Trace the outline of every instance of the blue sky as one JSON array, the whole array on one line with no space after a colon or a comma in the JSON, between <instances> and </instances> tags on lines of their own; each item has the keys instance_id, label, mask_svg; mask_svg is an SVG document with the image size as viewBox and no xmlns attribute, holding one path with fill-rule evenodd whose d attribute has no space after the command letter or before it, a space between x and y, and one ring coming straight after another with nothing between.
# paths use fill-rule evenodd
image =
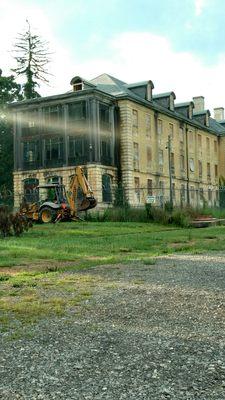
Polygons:
<instances>
[{"instance_id":1,"label":"blue sky","mask_svg":"<svg viewBox=\"0 0 225 400\"><path fill-rule=\"evenodd\" d=\"M107 72L119 78L128 82L147 79L152 79L155 84L155 92L174 90L179 101L187 100L196 95L205 95L207 105L211 107L225 105L225 86L223 78L225 67L225 46L224 42L225 32L225 0L219 0L129 0L129 2L118 0L105 1L101 0L0 0L0 35L6 39L0 42L0 66L6 74L12 66L13 61L9 52L17 32L24 30L26 17L30 21L33 31L46 38L53 53L50 69L53 74L50 87L41 87L43 95L61 92L70 89L69 82L72 76L79 75L89 79L102 73Z\"/></svg>"},{"instance_id":2,"label":"blue sky","mask_svg":"<svg viewBox=\"0 0 225 400\"><path fill-rule=\"evenodd\" d=\"M147 31L167 37L171 42L175 51L189 51L194 53L203 59L207 63L213 63L217 62L218 56L225 51L224 45L225 29L224 18L225 20L225 4L224 0L160 0L130 0L127 2L120 0L112 0L107 2L104 0L93 0L79 1L69 0L65 1L59 0L53 1L33 0L32 4L39 4L53 20L53 24L55 33L61 40L65 41L72 51L75 44L79 50L82 58L87 58L90 54L85 53L86 50L92 51L88 45L90 37L94 35L101 38L101 50L97 46L93 46L92 52L100 51L106 51L105 46L105 40L114 34L130 31L136 32ZM195 9L199 6L199 12Z\"/></svg>"}]
</instances>

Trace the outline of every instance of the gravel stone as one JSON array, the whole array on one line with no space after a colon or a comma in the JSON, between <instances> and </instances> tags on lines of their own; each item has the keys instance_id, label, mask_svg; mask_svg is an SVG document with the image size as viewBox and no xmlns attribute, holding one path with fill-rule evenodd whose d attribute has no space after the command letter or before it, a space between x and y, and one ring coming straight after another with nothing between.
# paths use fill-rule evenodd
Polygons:
<instances>
[{"instance_id":1,"label":"gravel stone","mask_svg":"<svg viewBox=\"0 0 225 400\"><path fill-rule=\"evenodd\" d=\"M72 309L63 317L51 319L44 319L33 325L27 327L29 338L23 338L11 341L9 333L2 333L1 338L0 367L0 399L7 400L89 400L161 400L165 399L182 400L225 400L225 253L214 255L175 255L158 258L155 265L144 265L140 262L134 260L128 265L119 265L101 266L73 273L86 274L100 277L88 302L83 302L76 314Z\"/></svg>"}]
</instances>

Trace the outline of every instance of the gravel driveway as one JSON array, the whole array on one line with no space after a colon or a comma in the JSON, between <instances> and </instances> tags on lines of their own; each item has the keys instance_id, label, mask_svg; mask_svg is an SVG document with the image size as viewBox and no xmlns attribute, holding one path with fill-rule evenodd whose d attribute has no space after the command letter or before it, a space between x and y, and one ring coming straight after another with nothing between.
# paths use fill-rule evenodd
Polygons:
<instances>
[{"instance_id":1,"label":"gravel driveway","mask_svg":"<svg viewBox=\"0 0 225 400\"><path fill-rule=\"evenodd\" d=\"M133 262L128 265L116 265L93 268L79 273L98 277L93 295L75 310L69 310L66 316L52 320L43 320L29 329L31 338L9 341L4 334L1 341L0 366L0 399L7 400L58 399L73 400L121 399L134 400L183 399L225 400L225 255L221 254L216 256L180 255L157 258L155 265L145 265L140 262Z\"/></svg>"}]
</instances>

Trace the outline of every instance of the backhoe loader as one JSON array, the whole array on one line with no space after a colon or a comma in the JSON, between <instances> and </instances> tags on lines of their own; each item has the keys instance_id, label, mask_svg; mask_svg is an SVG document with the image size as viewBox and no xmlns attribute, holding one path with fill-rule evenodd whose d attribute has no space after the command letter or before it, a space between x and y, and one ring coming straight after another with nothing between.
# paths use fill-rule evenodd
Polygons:
<instances>
[{"instance_id":1,"label":"backhoe loader","mask_svg":"<svg viewBox=\"0 0 225 400\"><path fill-rule=\"evenodd\" d=\"M33 203L27 203L25 199L20 207L19 213L24 216L33 221L38 221L44 223L55 222L55 223L61 220L73 220L75 221L81 219L78 214L79 212L88 210L95 207L97 203L89 184L84 174L83 168L79 166L75 168L75 174L70 177L70 182L68 190L66 190L65 186L61 184L52 184L40 185L36 187L38 201Z\"/></svg>"}]
</instances>

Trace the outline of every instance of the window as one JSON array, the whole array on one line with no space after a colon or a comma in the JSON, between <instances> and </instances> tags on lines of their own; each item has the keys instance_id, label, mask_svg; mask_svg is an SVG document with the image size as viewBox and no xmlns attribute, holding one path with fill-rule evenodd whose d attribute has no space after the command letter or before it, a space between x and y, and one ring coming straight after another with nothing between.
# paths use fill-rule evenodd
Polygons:
<instances>
[{"instance_id":1,"label":"window","mask_svg":"<svg viewBox=\"0 0 225 400\"><path fill-rule=\"evenodd\" d=\"M158 152L159 158L159 166L162 167L163 167L163 150L159 150L159 154Z\"/></svg>"},{"instance_id":2,"label":"window","mask_svg":"<svg viewBox=\"0 0 225 400\"><path fill-rule=\"evenodd\" d=\"M153 195L153 189L152 191L153 188L152 179L147 179L147 194L151 196Z\"/></svg>"},{"instance_id":3,"label":"window","mask_svg":"<svg viewBox=\"0 0 225 400\"><path fill-rule=\"evenodd\" d=\"M164 194L164 182L163 181L159 181L159 191L161 196L165 195Z\"/></svg>"},{"instance_id":4,"label":"window","mask_svg":"<svg viewBox=\"0 0 225 400\"><path fill-rule=\"evenodd\" d=\"M78 83L73 84L73 91L78 91L83 90L83 83L82 82L78 82Z\"/></svg>"},{"instance_id":5,"label":"window","mask_svg":"<svg viewBox=\"0 0 225 400\"><path fill-rule=\"evenodd\" d=\"M190 186L190 196L191 200L194 200L195 198L195 190L194 186Z\"/></svg>"},{"instance_id":6,"label":"window","mask_svg":"<svg viewBox=\"0 0 225 400\"><path fill-rule=\"evenodd\" d=\"M198 164L199 179L200 178L202 178L202 163L199 159Z\"/></svg>"},{"instance_id":7,"label":"window","mask_svg":"<svg viewBox=\"0 0 225 400\"><path fill-rule=\"evenodd\" d=\"M199 133L197 137L198 139L197 138L198 141L197 143L198 147L198 152L201 157L202 155L202 137Z\"/></svg>"},{"instance_id":8,"label":"window","mask_svg":"<svg viewBox=\"0 0 225 400\"><path fill-rule=\"evenodd\" d=\"M57 138L53 138L45 139L45 158L46 166L55 166L62 165L63 163L63 138L59 137L55 137Z\"/></svg>"},{"instance_id":9,"label":"window","mask_svg":"<svg viewBox=\"0 0 225 400\"><path fill-rule=\"evenodd\" d=\"M184 129L185 128L181 127L179 129L179 135L180 141L183 145L184 141Z\"/></svg>"},{"instance_id":10,"label":"window","mask_svg":"<svg viewBox=\"0 0 225 400\"><path fill-rule=\"evenodd\" d=\"M184 172L185 168L185 160L184 155L181 154L180 157L180 168L181 172Z\"/></svg>"},{"instance_id":11,"label":"window","mask_svg":"<svg viewBox=\"0 0 225 400\"><path fill-rule=\"evenodd\" d=\"M24 198L26 202L30 203L37 202L38 200L38 191L34 189L39 185L39 180L35 178L28 178L23 181L24 189Z\"/></svg>"},{"instance_id":12,"label":"window","mask_svg":"<svg viewBox=\"0 0 225 400\"><path fill-rule=\"evenodd\" d=\"M218 141L214 140L214 153L217 154L217 142Z\"/></svg>"},{"instance_id":13,"label":"window","mask_svg":"<svg viewBox=\"0 0 225 400\"><path fill-rule=\"evenodd\" d=\"M69 121L71 122L76 121L80 121L86 119L86 102L84 101L79 101L81 102L70 103L68 106L68 111Z\"/></svg>"},{"instance_id":14,"label":"window","mask_svg":"<svg viewBox=\"0 0 225 400\"><path fill-rule=\"evenodd\" d=\"M176 197L176 194L175 183L172 183L172 195L174 201Z\"/></svg>"},{"instance_id":15,"label":"window","mask_svg":"<svg viewBox=\"0 0 225 400\"><path fill-rule=\"evenodd\" d=\"M157 122L157 134L161 136L162 136L162 120L158 119Z\"/></svg>"},{"instance_id":16,"label":"window","mask_svg":"<svg viewBox=\"0 0 225 400\"><path fill-rule=\"evenodd\" d=\"M172 140L174 136L174 125L170 123L169 124L169 134L171 137Z\"/></svg>"},{"instance_id":17,"label":"window","mask_svg":"<svg viewBox=\"0 0 225 400\"><path fill-rule=\"evenodd\" d=\"M207 155L211 154L210 153L210 140L207 136L206 141L206 147Z\"/></svg>"},{"instance_id":18,"label":"window","mask_svg":"<svg viewBox=\"0 0 225 400\"><path fill-rule=\"evenodd\" d=\"M39 166L39 148L38 141L25 141L27 142L23 142L23 167L26 168L34 168Z\"/></svg>"},{"instance_id":19,"label":"window","mask_svg":"<svg viewBox=\"0 0 225 400\"><path fill-rule=\"evenodd\" d=\"M218 165L215 165L215 178L218 178Z\"/></svg>"},{"instance_id":20,"label":"window","mask_svg":"<svg viewBox=\"0 0 225 400\"><path fill-rule=\"evenodd\" d=\"M133 109L132 112L132 133L133 135L137 135L138 133L138 111Z\"/></svg>"},{"instance_id":21,"label":"window","mask_svg":"<svg viewBox=\"0 0 225 400\"><path fill-rule=\"evenodd\" d=\"M107 165L111 165L112 161L111 152L111 143L110 138L104 137L106 138L102 138L101 143L101 162Z\"/></svg>"},{"instance_id":22,"label":"window","mask_svg":"<svg viewBox=\"0 0 225 400\"><path fill-rule=\"evenodd\" d=\"M111 176L107 174L103 174L102 177L102 201L107 203L111 203L112 201L111 183Z\"/></svg>"},{"instance_id":23,"label":"window","mask_svg":"<svg viewBox=\"0 0 225 400\"><path fill-rule=\"evenodd\" d=\"M87 139L83 136L77 136L75 137L69 137L69 160L68 158L69 165L78 165L86 162L89 161L90 156L89 151L90 151L89 147L89 143Z\"/></svg>"},{"instance_id":24,"label":"window","mask_svg":"<svg viewBox=\"0 0 225 400\"><path fill-rule=\"evenodd\" d=\"M60 176L55 175L55 176L48 177L46 180L48 184L62 184L62 177Z\"/></svg>"},{"instance_id":25,"label":"window","mask_svg":"<svg viewBox=\"0 0 225 400\"><path fill-rule=\"evenodd\" d=\"M180 197L181 205L184 201L185 203L185 185L183 184L181 184L180 193Z\"/></svg>"},{"instance_id":26,"label":"window","mask_svg":"<svg viewBox=\"0 0 225 400\"><path fill-rule=\"evenodd\" d=\"M189 133L189 135L188 135L190 147L193 147L194 143L194 138L193 131L190 130Z\"/></svg>"},{"instance_id":27,"label":"window","mask_svg":"<svg viewBox=\"0 0 225 400\"><path fill-rule=\"evenodd\" d=\"M146 137L150 137L151 135L151 116L148 114L146 114L146 122L145 120L146 124Z\"/></svg>"},{"instance_id":28,"label":"window","mask_svg":"<svg viewBox=\"0 0 225 400\"><path fill-rule=\"evenodd\" d=\"M111 129L110 118L110 110L109 106L102 103L100 103L99 106L99 112L100 124L100 128L101 130L105 130L109 131Z\"/></svg>"},{"instance_id":29,"label":"window","mask_svg":"<svg viewBox=\"0 0 225 400\"><path fill-rule=\"evenodd\" d=\"M170 153L170 159L171 167L171 171L174 175L175 171L175 166L174 157L174 153Z\"/></svg>"},{"instance_id":30,"label":"window","mask_svg":"<svg viewBox=\"0 0 225 400\"><path fill-rule=\"evenodd\" d=\"M147 169L151 169L152 158L152 154L151 147L147 147Z\"/></svg>"},{"instance_id":31,"label":"window","mask_svg":"<svg viewBox=\"0 0 225 400\"><path fill-rule=\"evenodd\" d=\"M211 176L211 172L210 163L207 163L207 177L210 178Z\"/></svg>"},{"instance_id":32,"label":"window","mask_svg":"<svg viewBox=\"0 0 225 400\"><path fill-rule=\"evenodd\" d=\"M208 199L210 203L212 200L212 191L209 187L208 192Z\"/></svg>"},{"instance_id":33,"label":"window","mask_svg":"<svg viewBox=\"0 0 225 400\"><path fill-rule=\"evenodd\" d=\"M133 165L135 170L138 170L139 168L139 147L138 143L135 143L134 141L133 146Z\"/></svg>"},{"instance_id":34,"label":"window","mask_svg":"<svg viewBox=\"0 0 225 400\"><path fill-rule=\"evenodd\" d=\"M135 177L134 180L135 190L135 194L136 200L139 204L140 200L140 179L137 177Z\"/></svg>"},{"instance_id":35,"label":"window","mask_svg":"<svg viewBox=\"0 0 225 400\"><path fill-rule=\"evenodd\" d=\"M39 124L38 111L36 108L35 110L29 111L25 113L25 117L26 118L22 119L21 129L23 138L24 137L27 136L31 136L37 134L38 132Z\"/></svg>"},{"instance_id":36,"label":"window","mask_svg":"<svg viewBox=\"0 0 225 400\"><path fill-rule=\"evenodd\" d=\"M43 109L43 129L45 133L53 133L51 134L61 133L62 129L62 107L61 105L57 105L55 106L47 107Z\"/></svg>"},{"instance_id":37,"label":"window","mask_svg":"<svg viewBox=\"0 0 225 400\"><path fill-rule=\"evenodd\" d=\"M195 168L194 167L194 159L192 158L190 158L189 163L189 167L191 172L194 172Z\"/></svg>"},{"instance_id":38,"label":"window","mask_svg":"<svg viewBox=\"0 0 225 400\"><path fill-rule=\"evenodd\" d=\"M203 188L200 188L199 191L199 195L200 201L203 201L204 199L204 195Z\"/></svg>"}]
</instances>

